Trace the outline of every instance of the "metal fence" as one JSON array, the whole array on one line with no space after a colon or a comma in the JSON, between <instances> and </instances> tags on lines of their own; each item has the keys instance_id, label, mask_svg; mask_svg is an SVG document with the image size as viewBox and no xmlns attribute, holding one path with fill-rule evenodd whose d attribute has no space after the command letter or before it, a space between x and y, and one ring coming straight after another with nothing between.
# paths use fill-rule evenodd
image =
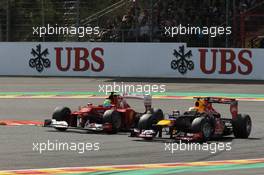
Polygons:
<instances>
[{"instance_id":1,"label":"metal fence","mask_svg":"<svg viewBox=\"0 0 264 175\"><path fill-rule=\"evenodd\" d=\"M81 23L85 24L85 26L88 26L87 22L93 14L99 15L98 11L102 11L103 9L107 9L120 0L95 0L97 1L85 0L0 0L0 40L3 41L74 41L79 39L75 36L69 35L49 35L42 37L34 36L32 27L41 26L46 26L49 24L53 26L63 26L67 27L72 26L78 26L82 25Z\"/></svg>"},{"instance_id":2,"label":"metal fence","mask_svg":"<svg viewBox=\"0 0 264 175\"><path fill-rule=\"evenodd\" d=\"M0 41L83 41L112 42L186 42L189 46L202 47L259 47L264 33L263 19L264 13L264 0L254 0L254 4L247 1L231 0L224 0L220 1L214 0L204 0L200 1L194 0L0 0ZM193 35L179 36L171 38L164 35L164 26L169 25L179 25L177 24L200 26L231 26L233 29L232 35L226 35L214 37L198 35ZM32 27L37 26L47 26L47 24L55 26L100 26L100 33L96 35L87 35L83 37L79 37L76 35L46 35L42 37L34 35ZM253 15L259 15L254 17Z\"/></svg>"}]
</instances>

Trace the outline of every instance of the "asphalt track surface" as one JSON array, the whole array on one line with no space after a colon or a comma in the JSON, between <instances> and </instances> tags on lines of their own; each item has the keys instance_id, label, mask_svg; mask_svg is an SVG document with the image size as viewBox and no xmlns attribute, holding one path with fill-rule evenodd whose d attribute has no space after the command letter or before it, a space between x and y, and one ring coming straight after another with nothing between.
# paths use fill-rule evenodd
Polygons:
<instances>
[{"instance_id":1,"label":"asphalt track surface","mask_svg":"<svg viewBox=\"0 0 264 175\"><path fill-rule=\"evenodd\" d=\"M172 141L168 139L161 139L150 142L135 138L128 137L128 133L120 133L115 135L99 134L90 134L85 131L70 130L66 132L58 132L51 128L46 128L35 126L0 126L0 170L15 169L43 168L64 167L73 167L101 165L114 165L181 162L189 162L219 160L242 159L264 158L264 121L263 110L264 102L244 102L239 102L239 107L240 113L249 113L253 121L253 129L249 139L235 139L232 137L228 137L219 141L213 141L210 143L232 143L232 147L231 151L219 151L213 154L208 151L182 151L178 150L173 153L169 151L165 151L165 144ZM97 91L99 84L109 84L114 81L137 84L142 80L110 79L65 78L6 78L2 77L0 80L0 92L37 92L54 91L58 92L73 91ZM101 104L103 99L0 99L0 119L37 120L42 120L51 117L54 107L64 105L69 106L72 110L76 110L79 105L83 105L90 101L96 104ZM180 92L244 93L260 94L264 94L264 87L262 83L234 82L224 83L210 82L189 82L178 80L143 80L144 84L151 82L151 84L166 84L167 91ZM39 142L47 143L48 140L55 142L69 142L100 143L100 151L87 151L82 154L72 151L45 151L41 154L37 151L33 151L33 143ZM163 100L153 100L153 105L157 107L161 107L166 114L175 109L187 110L189 106L193 105L193 100ZM257 169L239 170L224 171L225 174L263 174L264 168ZM143 111L143 105L142 101L136 100L127 101L138 111ZM222 112L224 116L228 116L228 108L224 106L217 106L217 109ZM221 171L217 171L212 174L223 174ZM187 173L190 174L207 174L202 172L198 173Z\"/></svg>"}]
</instances>

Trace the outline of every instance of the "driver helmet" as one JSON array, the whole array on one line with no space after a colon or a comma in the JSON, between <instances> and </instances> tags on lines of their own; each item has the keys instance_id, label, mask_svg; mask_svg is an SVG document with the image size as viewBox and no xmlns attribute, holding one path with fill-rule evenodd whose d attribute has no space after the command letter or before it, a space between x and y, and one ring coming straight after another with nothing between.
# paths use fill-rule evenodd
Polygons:
<instances>
[{"instance_id":1,"label":"driver helmet","mask_svg":"<svg viewBox=\"0 0 264 175\"><path fill-rule=\"evenodd\" d=\"M103 106L106 107L110 107L111 105L111 101L109 99L105 99L103 103Z\"/></svg>"},{"instance_id":2,"label":"driver helmet","mask_svg":"<svg viewBox=\"0 0 264 175\"><path fill-rule=\"evenodd\" d=\"M204 100L198 100L195 102L195 106L198 110L198 112L204 112L206 107L206 101Z\"/></svg>"}]
</instances>

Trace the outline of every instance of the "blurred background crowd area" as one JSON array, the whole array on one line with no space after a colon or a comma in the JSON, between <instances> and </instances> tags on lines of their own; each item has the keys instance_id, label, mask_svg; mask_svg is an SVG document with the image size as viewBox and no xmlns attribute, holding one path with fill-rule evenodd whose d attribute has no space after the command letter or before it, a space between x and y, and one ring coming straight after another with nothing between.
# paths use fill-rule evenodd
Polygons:
<instances>
[{"instance_id":1,"label":"blurred background crowd area","mask_svg":"<svg viewBox=\"0 0 264 175\"><path fill-rule=\"evenodd\" d=\"M193 47L241 47L264 48L264 0L0 0L0 41L79 41L102 42L184 42ZM32 26L48 26L46 24L62 26L85 26L100 26L100 35L87 35L81 38L77 36L65 35L47 35L43 37L34 36ZM232 26L232 35L224 35L213 38L207 35L179 35L173 38L165 35L164 26L177 26L180 24L200 27L223 26Z\"/></svg>"}]
</instances>

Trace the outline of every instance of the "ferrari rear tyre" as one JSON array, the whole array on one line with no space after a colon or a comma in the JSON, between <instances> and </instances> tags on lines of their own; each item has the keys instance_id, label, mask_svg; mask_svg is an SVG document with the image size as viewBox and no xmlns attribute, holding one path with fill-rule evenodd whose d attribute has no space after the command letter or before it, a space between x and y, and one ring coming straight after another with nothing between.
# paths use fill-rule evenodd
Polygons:
<instances>
[{"instance_id":1,"label":"ferrari rear tyre","mask_svg":"<svg viewBox=\"0 0 264 175\"><path fill-rule=\"evenodd\" d=\"M109 110L105 111L105 112L103 116L103 123L110 123L112 125L112 129L111 134L115 134L116 133L120 130L121 126L121 117L120 113L114 110Z\"/></svg>"}]
</instances>

